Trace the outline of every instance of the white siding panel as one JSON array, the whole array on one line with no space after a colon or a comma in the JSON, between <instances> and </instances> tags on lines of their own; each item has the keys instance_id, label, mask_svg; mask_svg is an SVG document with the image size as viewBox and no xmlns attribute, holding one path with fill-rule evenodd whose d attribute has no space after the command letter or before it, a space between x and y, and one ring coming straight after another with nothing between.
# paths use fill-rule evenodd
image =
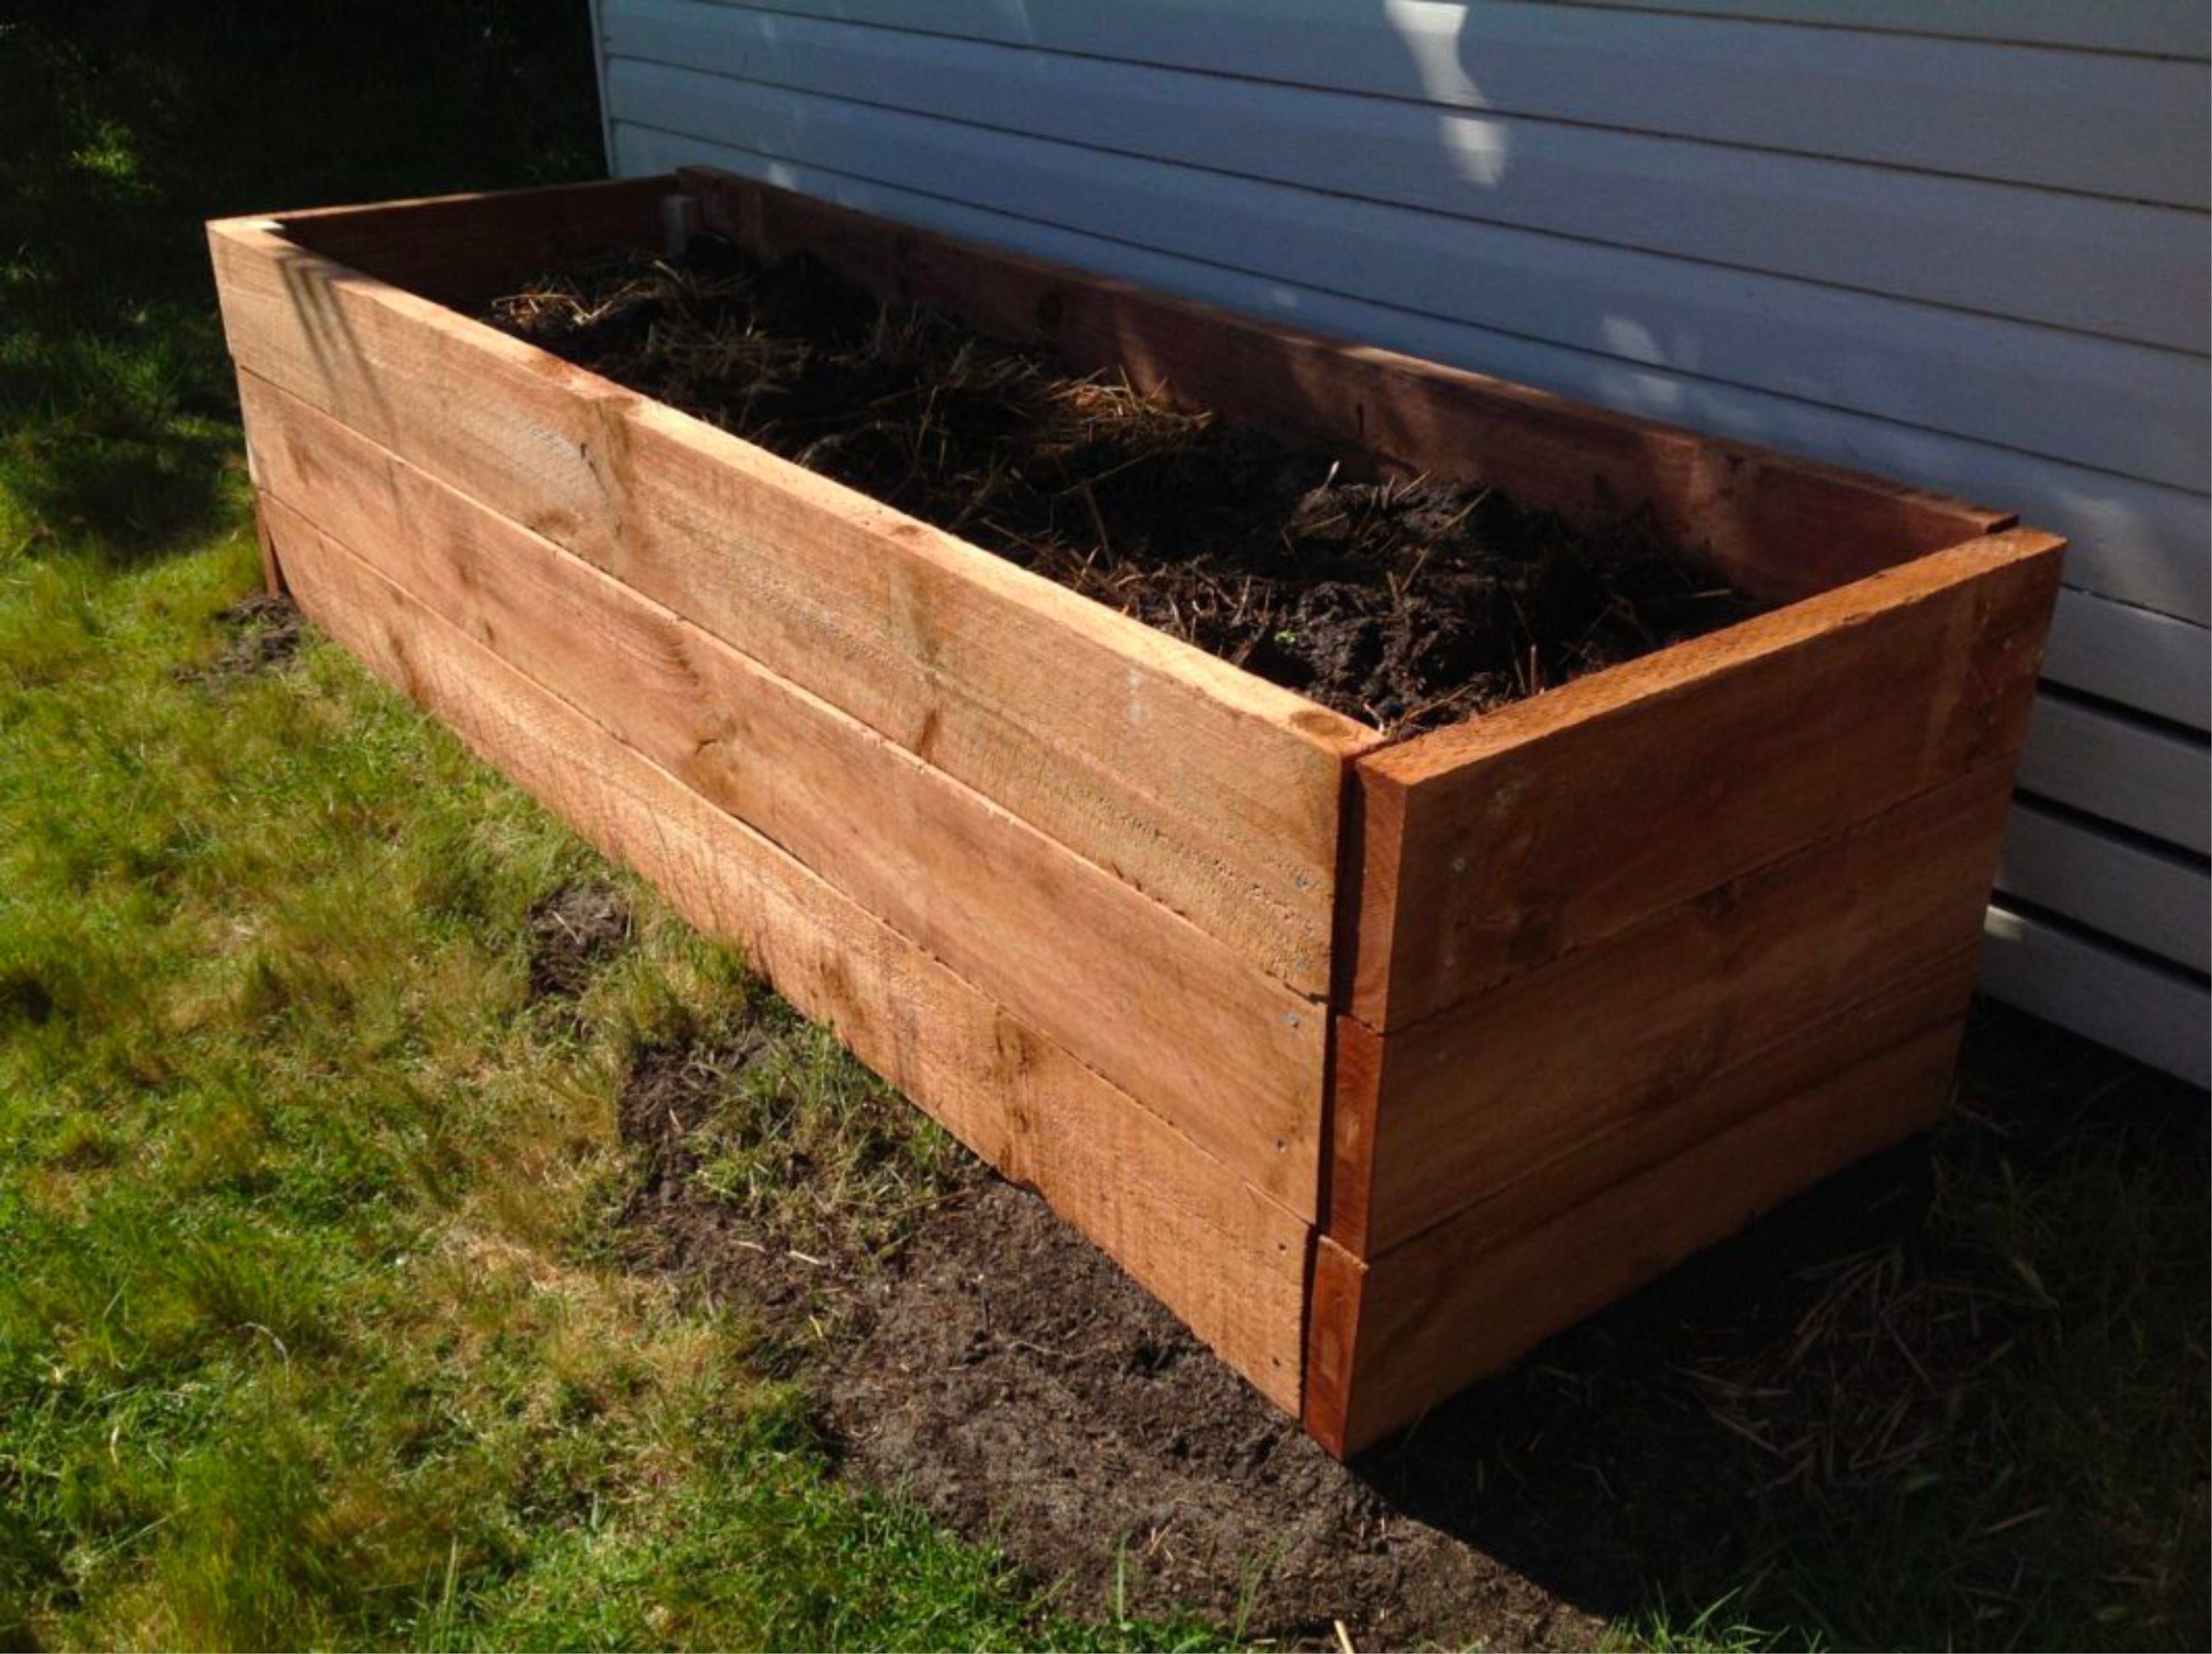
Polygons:
<instances>
[{"instance_id":1,"label":"white siding panel","mask_svg":"<svg viewBox=\"0 0 2212 1654\"><path fill-rule=\"evenodd\" d=\"M612 56L678 66L1230 173L2198 352L2212 342L2202 219L2172 209L1507 116L1485 114L884 29L860 28L697 0L623 0L611 15L605 46ZM625 101L626 112L649 119L647 105Z\"/></svg>"},{"instance_id":2,"label":"white siding panel","mask_svg":"<svg viewBox=\"0 0 2212 1654\"><path fill-rule=\"evenodd\" d=\"M2112 602L2075 590L2061 591L2043 668L2049 680L2201 731L2212 725L2212 635L2203 627L2143 609Z\"/></svg>"},{"instance_id":3,"label":"white siding panel","mask_svg":"<svg viewBox=\"0 0 2212 1654\"><path fill-rule=\"evenodd\" d=\"M2094 937L2049 921L1992 907L1985 926L1982 986L1992 995L2096 1040L2124 1049L2200 1087L2212 1082L2212 1003L2203 982L2100 945Z\"/></svg>"},{"instance_id":4,"label":"white siding panel","mask_svg":"<svg viewBox=\"0 0 2212 1654\"><path fill-rule=\"evenodd\" d=\"M2212 848L2212 762L2203 742L2099 707L2045 694L2038 704L2018 777L2020 790L2128 827L2202 856Z\"/></svg>"},{"instance_id":5,"label":"white siding panel","mask_svg":"<svg viewBox=\"0 0 2212 1654\"><path fill-rule=\"evenodd\" d=\"M2009 508L2071 542L2039 704L1985 959L1985 985L2000 996L2204 1083L2212 701L2212 393L2206 207L2212 162L2207 9L2173 0L597 0L614 170L634 173L702 161L873 212L1108 273L1322 333L1359 339Z\"/></svg>"},{"instance_id":6,"label":"white siding panel","mask_svg":"<svg viewBox=\"0 0 2212 1654\"><path fill-rule=\"evenodd\" d=\"M1698 13L1776 22L1830 26L2203 59L2212 46L2212 14L2194 0L1557 0L1561 3L1590 4L1615 9Z\"/></svg>"},{"instance_id":7,"label":"white siding panel","mask_svg":"<svg viewBox=\"0 0 2212 1654\"><path fill-rule=\"evenodd\" d=\"M1997 885L1999 891L2199 972L2212 968L2212 882L2203 863L2113 836L2024 799L2015 806L2008 823Z\"/></svg>"},{"instance_id":8,"label":"white siding panel","mask_svg":"<svg viewBox=\"0 0 2212 1654\"><path fill-rule=\"evenodd\" d=\"M1364 301L1270 276L1181 258L834 171L625 123L617 131L619 169L634 174L703 161L894 218L1088 268L1326 334L1364 341L1512 379L1617 408L2002 505L2069 539L2066 579L2081 589L2201 623L2212 620L2212 526L2203 494L2129 480L1799 400L1784 398Z\"/></svg>"},{"instance_id":9,"label":"white siding panel","mask_svg":"<svg viewBox=\"0 0 2212 1654\"><path fill-rule=\"evenodd\" d=\"M775 0L776 11L1411 100L2201 208L2212 175L2204 145L2176 139L2173 111L2205 125L2208 88L2193 64L2069 53L1972 41L1785 27L1733 19L1603 11L1491 0L1385 0L1377 7L1318 0L939 0L924 9L907 0Z\"/></svg>"},{"instance_id":10,"label":"white siding panel","mask_svg":"<svg viewBox=\"0 0 2212 1654\"><path fill-rule=\"evenodd\" d=\"M966 202L1074 230L1134 240L1154 250L1240 268L1263 254L1267 270L1358 298L1635 363L1917 425L2045 457L2063 457L2136 479L2202 491L2212 466L2212 421L2200 360L2153 348L1822 287L1217 174L697 72L615 58L608 74L617 106L672 130L914 190L954 189Z\"/></svg>"}]
</instances>

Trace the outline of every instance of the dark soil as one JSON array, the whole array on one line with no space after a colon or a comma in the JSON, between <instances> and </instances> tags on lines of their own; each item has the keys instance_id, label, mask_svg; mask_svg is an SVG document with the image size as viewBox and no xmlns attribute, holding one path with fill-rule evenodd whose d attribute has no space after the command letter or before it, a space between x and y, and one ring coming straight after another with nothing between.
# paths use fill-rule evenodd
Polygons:
<instances>
[{"instance_id":1,"label":"dark soil","mask_svg":"<svg viewBox=\"0 0 2212 1654\"><path fill-rule=\"evenodd\" d=\"M567 882L535 905L529 914L530 939L529 990L532 1000L574 998L586 990L594 969L627 945L633 930L633 914L619 890L605 880L585 880Z\"/></svg>"},{"instance_id":2,"label":"dark soil","mask_svg":"<svg viewBox=\"0 0 2212 1654\"><path fill-rule=\"evenodd\" d=\"M295 657L301 641L304 616L289 597L257 591L220 612L216 619L228 634L223 650L215 661L204 667L181 669L178 675L181 680L219 685L288 666Z\"/></svg>"},{"instance_id":3,"label":"dark soil","mask_svg":"<svg viewBox=\"0 0 2212 1654\"><path fill-rule=\"evenodd\" d=\"M1058 1583L1061 1607L1087 1615L1206 1610L1252 1640L1334 1648L1339 1622L1357 1646L1589 1647L1609 1619L1650 1609L1663 1587L1676 1610L1722 1600L1767 1627L1849 1623L1853 1579L1790 1573L1835 1536L1882 1524L1916 1481L2011 1476L2023 1423L1984 1400L1984 1378L2048 1324L2047 1307L1977 1245L1945 1239L1941 1216L1959 1162L2068 1152L2065 1120L2033 1118L2037 1100L2084 1097L2081 1048L2015 1016L1985 1017L1979 1061L2017 1115L2003 1124L1969 1112L1940 1162L1919 1142L1861 1166L1550 1343L1350 1466L1336 1465L1038 1200L970 1161L885 1245L878 1215L842 1211L830 1190L799 1239L702 1191L691 1142L762 1044L742 1032L641 1052L622 1100L622 1127L642 1167L626 1215L635 1259L744 1306L766 1324L777 1366L806 1382L843 1475L918 1500L939 1519ZM1942 1557L1945 1590L2027 1604L2020 1581L2063 1566L2064 1533L2029 1522ZM804 1191L817 1172L795 1156L789 1181ZM2098 1107L2156 1106L2156 1089ZM2202 1115L2185 1095L2175 1118Z\"/></svg>"},{"instance_id":4,"label":"dark soil","mask_svg":"<svg viewBox=\"0 0 2212 1654\"><path fill-rule=\"evenodd\" d=\"M702 1160L695 1137L726 1104L732 1081L768 1050L766 1036L740 1026L704 1039L678 1039L638 1052L619 1095L617 1120L623 1140L640 1154L638 1178L621 1215L632 1263L675 1275L711 1299L738 1300L773 1333L793 1337L812 1315L832 1313L850 1297L849 1281L865 1260L865 1248L817 1228L805 1236L775 1232L766 1243L761 1216L708 1191L699 1180ZM811 1168L796 1154L787 1168L793 1184L803 1184ZM770 1366L789 1369L794 1362L771 1351Z\"/></svg>"},{"instance_id":5,"label":"dark soil","mask_svg":"<svg viewBox=\"0 0 2212 1654\"><path fill-rule=\"evenodd\" d=\"M489 320L563 357L733 432L1350 716L1397 731L1444 724L1746 617L1753 607L1634 521L1588 533L1489 490L1430 479L1377 479L1358 453L1299 449L1137 393L1117 378L1079 375L1047 358L980 338L939 312L885 306L803 252L765 268L710 237L672 263L629 254L556 273L490 306Z\"/></svg>"}]
</instances>

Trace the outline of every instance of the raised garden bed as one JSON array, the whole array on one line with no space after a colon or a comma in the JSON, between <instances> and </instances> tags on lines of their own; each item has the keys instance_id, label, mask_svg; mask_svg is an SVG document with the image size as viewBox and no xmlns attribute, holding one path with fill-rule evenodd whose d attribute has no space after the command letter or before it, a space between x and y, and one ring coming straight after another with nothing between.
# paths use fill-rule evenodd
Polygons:
<instances>
[{"instance_id":1,"label":"raised garden bed","mask_svg":"<svg viewBox=\"0 0 2212 1654\"><path fill-rule=\"evenodd\" d=\"M1004 1172L1038 1190L1333 1451L1351 1451L1840 1165L1928 1124L1942 1106L2057 576L2060 542L1995 512L1568 403L1476 375L1301 336L704 171L611 185L222 221L210 228L272 570L319 624L712 931L743 941L781 990ZM496 300L622 248L658 249L672 221L725 238L751 264L805 254L885 301L920 306L1046 360L1336 463L1359 499L1499 494L1595 546L1669 545L1761 614L1552 687L1556 669L1440 726L1425 696L1336 711L973 543L477 319Z\"/></svg>"}]
</instances>

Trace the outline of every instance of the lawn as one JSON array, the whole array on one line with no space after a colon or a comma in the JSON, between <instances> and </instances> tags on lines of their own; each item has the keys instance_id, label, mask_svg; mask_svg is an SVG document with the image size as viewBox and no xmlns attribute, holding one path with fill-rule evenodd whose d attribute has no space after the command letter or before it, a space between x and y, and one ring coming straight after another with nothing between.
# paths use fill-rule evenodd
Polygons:
<instances>
[{"instance_id":1,"label":"lawn","mask_svg":"<svg viewBox=\"0 0 2212 1654\"><path fill-rule=\"evenodd\" d=\"M623 1222L641 1170L619 1128L623 1083L657 1052L743 1036L752 1054L701 1131L698 1175L741 1211L778 1199L775 1166L801 1151L839 1201L920 1223L960 1154L711 944L326 643L248 603L259 579L236 415L197 224L211 214L588 177L599 163L584 5L485 0L279 6L114 3L21 9L0 25L0 1643L11 1646L1194 1646L1236 1642L1239 1627L1073 1601L897 1496L839 1475L792 1355L747 1307L641 1265ZM1628 1601L1601 1603L1620 1645L2203 1646L2206 1639L2207 1154L2203 1099L2071 1042L1993 1015L1977 1031L1959 1121L1941 1134L1907 1222L1803 1259L1792 1330L1683 1384L1716 1422L1711 1485L1680 1485L1656 1519L1727 1534L1722 1552L1668 1554ZM563 896L609 883L627 917L601 945L549 965ZM1473 1538L1498 1554L1543 1554L1519 1505ZM1562 1416L1602 1404L1589 1385L1551 1402Z\"/></svg>"}]
</instances>

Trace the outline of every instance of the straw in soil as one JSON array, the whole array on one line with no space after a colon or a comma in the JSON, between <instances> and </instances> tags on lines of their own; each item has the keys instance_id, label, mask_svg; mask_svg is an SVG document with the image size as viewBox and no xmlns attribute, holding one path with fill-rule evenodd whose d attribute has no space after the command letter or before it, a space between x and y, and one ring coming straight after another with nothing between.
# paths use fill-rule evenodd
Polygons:
<instances>
[{"instance_id":1,"label":"straw in soil","mask_svg":"<svg viewBox=\"0 0 2212 1654\"><path fill-rule=\"evenodd\" d=\"M1045 357L981 338L936 311L884 305L804 253L765 267L710 237L675 261L625 253L550 274L490 306L496 325L860 490L1332 708L1396 733L1448 724L1746 617L1753 607L1635 520L1586 530L1486 489L1433 478L1382 476L1357 453L1296 448L1138 391L1118 375L1076 373Z\"/></svg>"}]
</instances>

